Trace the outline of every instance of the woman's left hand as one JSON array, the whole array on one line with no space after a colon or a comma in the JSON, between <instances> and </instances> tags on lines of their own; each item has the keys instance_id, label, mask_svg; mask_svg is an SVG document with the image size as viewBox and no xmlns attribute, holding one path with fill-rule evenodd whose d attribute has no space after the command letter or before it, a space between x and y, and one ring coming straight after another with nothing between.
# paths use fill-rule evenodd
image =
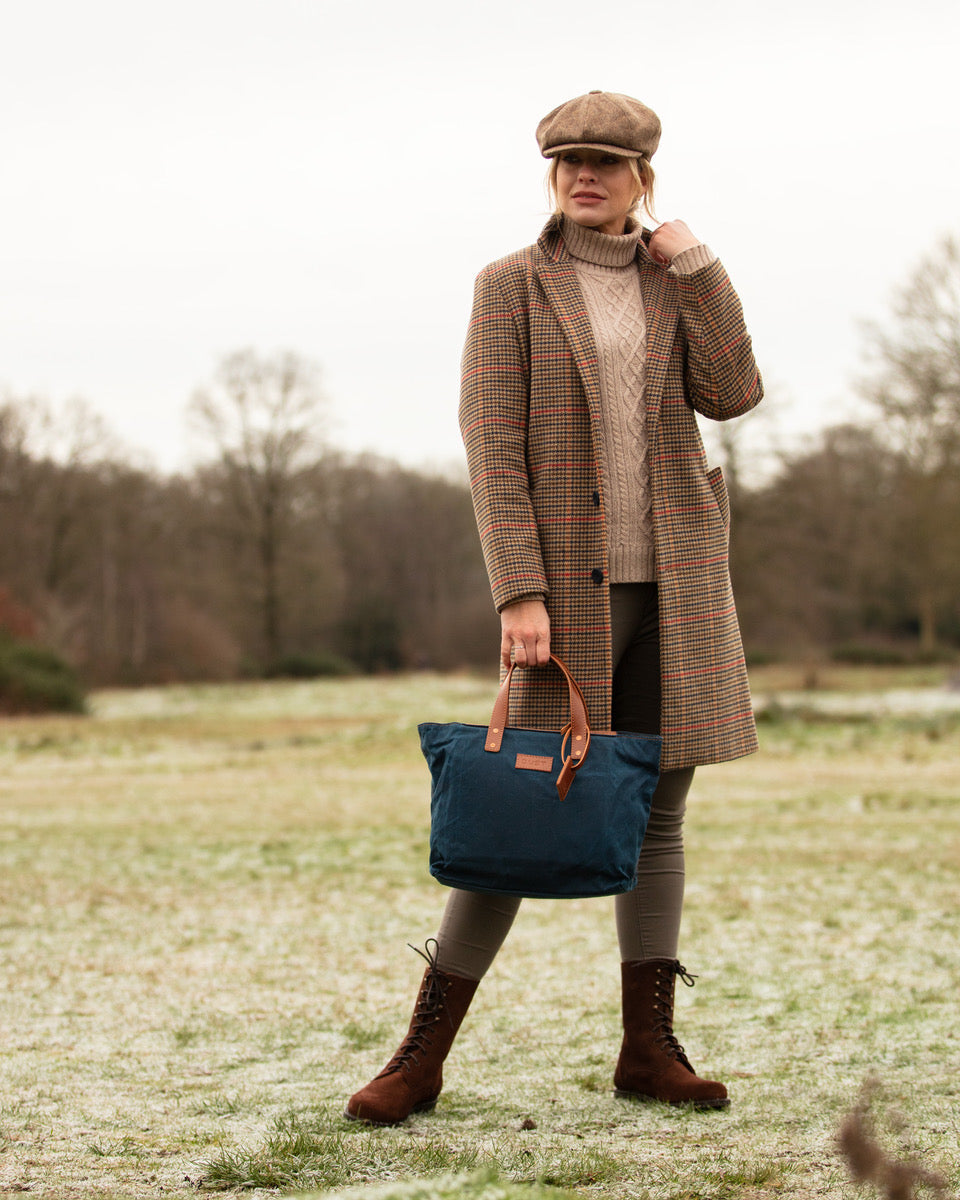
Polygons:
<instances>
[{"instance_id":1,"label":"woman's left hand","mask_svg":"<svg viewBox=\"0 0 960 1200\"><path fill-rule=\"evenodd\" d=\"M648 246L649 254L659 265L668 266L676 255L684 250L691 249L700 244L699 240L682 220L675 220L662 223L653 231Z\"/></svg>"}]
</instances>

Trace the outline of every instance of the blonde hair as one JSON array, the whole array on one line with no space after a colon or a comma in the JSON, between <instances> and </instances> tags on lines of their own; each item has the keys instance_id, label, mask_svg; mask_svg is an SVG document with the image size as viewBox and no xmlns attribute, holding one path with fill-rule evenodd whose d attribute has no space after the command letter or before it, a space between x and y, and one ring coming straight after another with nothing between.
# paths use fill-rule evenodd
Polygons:
<instances>
[{"instance_id":1,"label":"blonde hair","mask_svg":"<svg viewBox=\"0 0 960 1200\"><path fill-rule=\"evenodd\" d=\"M654 209L654 195L655 173L651 163L647 158L624 157L637 184L637 194L629 212L632 217L641 206L652 220L657 221ZM553 214L559 218L563 214L558 202L557 189L557 178L560 156L556 155L551 158L546 179L546 185Z\"/></svg>"}]
</instances>

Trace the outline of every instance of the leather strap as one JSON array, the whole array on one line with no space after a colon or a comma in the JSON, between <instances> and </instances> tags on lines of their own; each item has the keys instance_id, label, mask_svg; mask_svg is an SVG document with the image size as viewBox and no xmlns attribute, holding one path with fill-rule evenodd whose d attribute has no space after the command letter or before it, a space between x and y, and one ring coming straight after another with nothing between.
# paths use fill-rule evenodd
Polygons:
<instances>
[{"instance_id":1,"label":"leather strap","mask_svg":"<svg viewBox=\"0 0 960 1200\"><path fill-rule=\"evenodd\" d=\"M570 715L570 720L562 732L561 756L564 761L556 782L560 800L564 799L574 778L574 772L584 763L589 748L591 733L586 707L581 690L564 663L552 653L550 659L561 671L567 681ZM500 752L504 731L508 722L510 690L515 664L510 663L495 702L485 742L485 749L490 752Z\"/></svg>"}]
</instances>

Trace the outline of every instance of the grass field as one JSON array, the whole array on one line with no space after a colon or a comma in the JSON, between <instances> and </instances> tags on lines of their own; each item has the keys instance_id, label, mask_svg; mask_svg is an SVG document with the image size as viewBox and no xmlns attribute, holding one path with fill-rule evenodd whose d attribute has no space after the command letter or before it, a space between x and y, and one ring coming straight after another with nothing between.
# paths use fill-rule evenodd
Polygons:
<instances>
[{"instance_id":1,"label":"grass field","mask_svg":"<svg viewBox=\"0 0 960 1200\"><path fill-rule=\"evenodd\" d=\"M405 946L434 934L445 892L427 876L428 780L414 731L417 719L487 719L494 689L490 680L438 676L97 693L91 717L0 721L0 1049L0 1195L121 1198L191 1195L199 1188L236 1198L353 1188L352 1196L542 1200L564 1194L642 1200L879 1195L851 1182L835 1137L870 1077L878 1138L889 1151L944 1175L950 1195L960 1190L960 700L937 673L820 672L812 691L807 672L771 668L755 673L763 753L698 772L688 823L688 887L682 960L699 977L696 989L679 989L677 1031L696 1065L727 1082L734 1100L728 1112L702 1114L615 1101L610 1089L619 1036L618 960L611 901L527 902L455 1045L438 1109L393 1130L363 1130L340 1118L344 1099L383 1065L405 1028L423 962Z\"/></svg>"}]
</instances>

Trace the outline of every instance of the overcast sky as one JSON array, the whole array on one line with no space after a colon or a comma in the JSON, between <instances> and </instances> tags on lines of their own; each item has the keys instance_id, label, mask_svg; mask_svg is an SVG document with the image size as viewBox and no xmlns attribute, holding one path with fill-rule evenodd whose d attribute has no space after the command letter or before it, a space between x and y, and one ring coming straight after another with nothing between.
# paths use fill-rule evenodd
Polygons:
<instances>
[{"instance_id":1,"label":"overcast sky","mask_svg":"<svg viewBox=\"0 0 960 1200\"><path fill-rule=\"evenodd\" d=\"M664 131L657 157L660 219L681 217L722 257L740 292L779 428L796 441L847 411L863 343L859 320L885 317L892 295L944 233L960 233L960 106L957 82L960 4L927 0L777 4L767 0L686 0L681 4L618 0L366 3L320 0L167 0L156 5L117 0L4 2L0 59L0 199L3 247L0 280L0 385L15 396L84 397L126 442L166 470L189 461L183 407L227 351L291 349L322 364L335 442L348 450L370 449L414 465L443 465L461 459L456 413L459 361L474 276L481 265L535 239L547 214L534 126L550 107L593 88L630 93L658 111Z\"/></svg>"}]
</instances>

